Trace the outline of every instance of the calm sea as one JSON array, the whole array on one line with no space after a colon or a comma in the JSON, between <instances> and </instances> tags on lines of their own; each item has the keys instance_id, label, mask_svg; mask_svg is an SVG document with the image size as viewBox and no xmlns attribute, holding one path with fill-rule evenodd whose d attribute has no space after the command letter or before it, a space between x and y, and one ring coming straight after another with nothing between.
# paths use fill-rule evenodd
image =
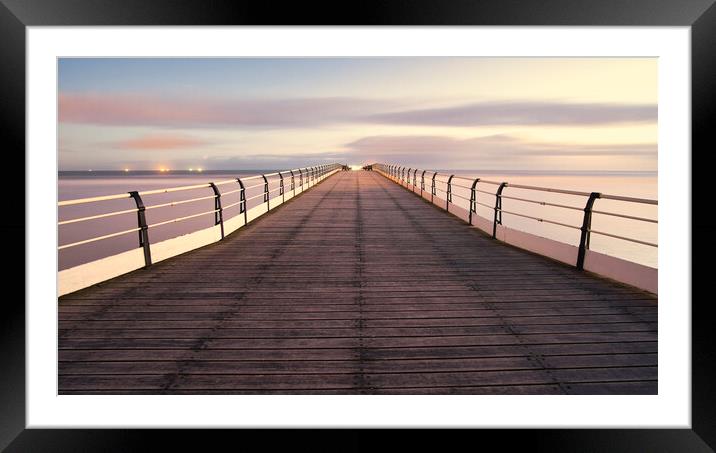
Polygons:
<instances>
[{"instance_id":1,"label":"calm sea","mask_svg":"<svg viewBox=\"0 0 716 453\"><path fill-rule=\"evenodd\" d=\"M656 172L567 172L446 170L435 178L439 195L445 188L449 174L457 175L453 182L453 202L465 208L469 206L470 182L456 177L474 178L534 186L653 199L658 197ZM136 172L59 172L58 195L60 201L64 200L205 183L222 181L264 173L272 173L271 169L245 171L218 171L161 173L152 171ZM58 251L58 269L63 269L138 247L137 232L122 235ZM61 245L134 228L138 225L135 212L115 216L58 226L58 238ZM657 248L593 233L590 246L593 250L657 268ZM592 229L657 244L658 232L657 224L598 214L593 215ZM504 213L503 225L574 245L579 243L579 230ZM582 212L510 199L503 199L504 210L581 227ZM109 212L132 209L136 206L131 198L58 208L59 221ZM178 222L169 223L150 229L150 241L157 242L214 225L214 216L209 214ZM149 225L180 217L201 213L214 209L213 198L201 200L146 211ZM584 208L585 197L511 188L507 187L502 194L507 196ZM659 212L655 206L608 200L596 200L595 210L656 219ZM212 196L213 192L208 187L166 194L144 196L146 206ZM476 214L491 220L494 212L489 206L494 206L496 185L478 183L477 201L487 206L478 205ZM263 179L246 182L249 209L262 202ZM239 201L239 191L221 197L225 207ZM239 214L238 205L224 211L225 219ZM222 193L238 189L239 185L234 182L221 186ZM279 187L279 177L269 178L269 191ZM425 184L429 191L431 174L427 172ZM294 182L300 182L297 174ZM290 187L287 179L284 187ZM417 173L418 185L421 174Z\"/></svg>"}]
</instances>

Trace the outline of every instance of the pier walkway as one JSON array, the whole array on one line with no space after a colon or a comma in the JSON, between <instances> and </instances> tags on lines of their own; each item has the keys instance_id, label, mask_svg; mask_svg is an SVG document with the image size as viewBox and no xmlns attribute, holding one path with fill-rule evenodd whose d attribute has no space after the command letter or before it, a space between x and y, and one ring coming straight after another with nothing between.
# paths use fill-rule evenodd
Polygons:
<instances>
[{"instance_id":1,"label":"pier walkway","mask_svg":"<svg viewBox=\"0 0 716 453\"><path fill-rule=\"evenodd\" d=\"M655 296L502 243L423 200L374 171L346 171L337 174L216 243L65 296L59 299L59 394L248 394L252 393L415 394L657 394L657 301Z\"/></svg>"}]
</instances>

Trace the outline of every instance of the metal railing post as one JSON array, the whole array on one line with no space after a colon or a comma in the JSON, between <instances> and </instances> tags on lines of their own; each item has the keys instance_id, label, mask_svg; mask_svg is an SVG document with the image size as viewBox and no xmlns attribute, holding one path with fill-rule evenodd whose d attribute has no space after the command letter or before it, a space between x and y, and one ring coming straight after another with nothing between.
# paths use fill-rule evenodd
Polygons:
<instances>
[{"instance_id":1,"label":"metal railing post","mask_svg":"<svg viewBox=\"0 0 716 453\"><path fill-rule=\"evenodd\" d=\"M423 170L422 174L421 175L421 197L422 197L425 187L425 183L424 178L426 170Z\"/></svg>"},{"instance_id":2,"label":"metal railing post","mask_svg":"<svg viewBox=\"0 0 716 453\"><path fill-rule=\"evenodd\" d=\"M476 184L479 182L480 178L476 178L472 185L471 190L470 206L469 213L469 224L472 225L472 222L473 212L476 213Z\"/></svg>"},{"instance_id":3,"label":"metal railing post","mask_svg":"<svg viewBox=\"0 0 716 453\"><path fill-rule=\"evenodd\" d=\"M294 197L295 195L295 177L293 171L294 170L290 170L291 176L291 189L293 192Z\"/></svg>"},{"instance_id":4,"label":"metal railing post","mask_svg":"<svg viewBox=\"0 0 716 453\"><path fill-rule=\"evenodd\" d=\"M501 207L502 209L501 200L502 202L501 196L503 189L507 186L507 182L502 182L498 188L496 194L496 199L494 211L493 232L492 237L496 239L496 229L498 224L502 225L502 216Z\"/></svg>"},{"instance_id":5,"label":"metal railing post","mask_svg":"<svg viewBox=\"0 0 716 453\"><path fill-rule=\"evenodd\" d=\"M300 168L298 169L299 173L299 180L302 192L303 190L303 174L301 169Z\"/></svg>"},{"instance_id":6,"label":"metal railing post","mask_svg":"<svg viewBox=\"0 0 716 453\"><path fill-rule=\"evenodd\" d=\"M268 204L267 205L267 210L270 210L269 193L269 188L268 181L265 175L261 175L264 181L264 194L263 201Z\"/></svg>"},{"instance_id":7,"label":"metal railing post","mask_svg":"<svg viewBox=\"0 0 716 453\"><path fill-rule=\"evenodd\" d=\"M415 168L413 174L413 182L412 187L413 185L413 192L417 184L416 176L417 172L417 168Z\"/></svg>"},{"instance_id":8,"label":"metal railing post","mask_svg":"<svg viewBox=\"0 0 716 453\"><path fill-rule=\"evenodd\" d=\"M146 209L140 196L136 190L128 193L135 201L137 209L137 218L139 230L139 246L143 248L145 263L145 267L152 265L150 245L148 234L148 226L146 220L145 211Z\"/></svg>"},{"instance_id":9,"label":"metal railing post","mask_svg":"<svg viewBox=\"0 0 716 453\"><path fill-rule=\"evenodd\" d=\"M405 186L407 189L410 184L410 173L412 169L413 168L408 168L407 175L407 180L405 180Z\"/></svg>"},{"instance_id":10,"label":"metal railing post","mask_svg":"<svg viewBox=\"0 0 716 453\"><path fill-rule=\"evenodd\" d=\"M431 203L434 202L434 198L436 194L436 189L435 180L437 173L434 173L432 178L431 193Z\"/></svg>"},{"instance_id":11,"label":"metal railing post","mask_svg":"<svg viewBox=\"0 0 716 453\"><path fill-rule=\"evenodd\" d=\"M401 176L400 181L401 179L401 185L403 181L404 183L405 181L405 167L401 167Z\"/></svg>"},{"instance_id":12,"label":"metal railing post","mask_svg":"<svg viewBox=\"0 0 716 453\"><path fill-rule=\"evenodd\" d=\"M585 206L584 211L583 223L581 229L580 241L576 266L578 270L583 270L586 251L589 247L591 233L590 232L592 216L592 211L595 200L601 197L601 194L596 192L592 192L589 197Z\"/></svg>"},{"instance_id":13,"label":"metal railing post","mask_svg":"<svg viewBox=\"0 0 716 453\"><path fill-rule=\"evenodd\" d=\"M223 215L223 211L221 201L221 195L219 190L217 186L212 182L209 183L215 195L214 201L215 215L215 225L220 225L221 233L221 239L223 240L225 236L224 232Z\"/></svg>"},{"instance_id":14,"label":"metal railing post","mask_svg":"<svg viewBox=\"0 0 716 453\"><path fill-rule=\"evenodd\" d=\"M279 189L279 193L282 197L282 203L285 202L284 185L284 181L283 176L280 171L279 174L280 180Z\"/></svg>"},{"instance_id":15,"label":"metal railing post","mask_svg":"<svg viewBox=\"0 0 716 453\"><path fill-rule=\"evenodd\" d=\"M246 198L245 187L243 183L240 178L236 178L236 179L240 186L239 214L244 213L245 226L248 222L247 217L247 203Z\"/></svg>"},{"instance_id":16,"label":"metal railing post","mask_svg":"<svg viewBox=\"0 0 716 453\"><path fill-rule=\"evenodd\" d=\"M447 182L446 211L450 212L449 211L449 204L452 203L452 191L451 182L454 176L454 174L452 174L449 178Z\"/></svg>"}]
</instances>

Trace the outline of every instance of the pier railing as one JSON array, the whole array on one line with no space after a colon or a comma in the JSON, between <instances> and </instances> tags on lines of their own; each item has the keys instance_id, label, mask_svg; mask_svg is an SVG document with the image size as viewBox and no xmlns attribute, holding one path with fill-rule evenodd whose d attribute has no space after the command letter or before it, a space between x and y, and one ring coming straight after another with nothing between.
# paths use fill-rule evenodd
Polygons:
<instances>
[{"instance_id":1,"label":"pier railing","mask_svg":"<svg viewBox=\"0 0 716 453\"><path fill-rule=\"evenodd\" d=\"M659 205L657 200L561 189L533 186L479 178L470 178L458 175L392 164L377 163L370 167L393 181L488 233L494 238L539 253L575 266L581 270L590 270L653 292L657 293L657 270L649 267L590 250L590 239L593 234L654 248L659 247L656 242L592 228L592 221L595 214L657 225L658 219L604 210L594 209L595 201L600 199L619 201L637 205ZM576 248L570 244L541 237L530 233L509 228L503 225L503 214L509 214L532 221L554 225L579 234L579 244ZM559 219L538 217L534 213L503 208L503 200L512 200L524 203L545 206L580 213L580 224L570 224ZM582 201L579 206L537 199L543 193L550 193L573 197ZM488 209L492 215L488 218L477 215L478 206ZM520 189L520 194L510 194L508 189ZM455 198L462 200L467 209L455 202ZM447 180L435 181L438 175ZM455 188L463 189L462 193L456 193ZM523 192L536 195L520 196ZM437 182L441 182L443 187L438 187Z\"/></svg>"},{"instance_id":2,"label":"pier railing","mask_svg":"<svg viewBox=\"0 0 716 453\"><path fill-rule=\"evenodd\" d=\"M68 206L95 205L115 200L130 199L134 200L134 207L67 219L58 222L58 228L66 228L86 222L104 219L111 221L119 215L135 214L138 226L59 245L58 252L76 247L126 235L137 234L138 248L63 270L59 272L59 296L94 284L225 238L229 234L344 168L343 164L334 163L300 168L200 184L141 191L133 191L111 195L60 201L57 206L59 210ZM150 232L168 225L213 215L214 226L170 239L152 243ZM147 219L147 212L182 205L193 204L213 199L213 209L150 223ZM155 195L179 193L206 189L207 195L147 204ZM226 196L238 197L237 201L226 203Z\"/></svg>"}]
</instances>

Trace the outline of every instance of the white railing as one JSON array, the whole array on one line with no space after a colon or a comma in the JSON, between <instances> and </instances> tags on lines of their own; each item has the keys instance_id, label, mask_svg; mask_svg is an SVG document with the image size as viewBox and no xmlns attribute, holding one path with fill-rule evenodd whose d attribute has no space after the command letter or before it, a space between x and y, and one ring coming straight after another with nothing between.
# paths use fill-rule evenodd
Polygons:
<instances>
[{"instance_id":1,"label":"white railing","mask_svg":"<svg viewBox=\"0 0 716 453\"><path fill-rule=\"evenodd\" d=\"M93 204L122 199L133 199L136 207L72 218L58 222L58 227L72 227L91 220L108 219L118 215L136 213L138 226L59 245L58 252L80 246L138 232L138 248L62 270L58 274L58 295L64 295L154 263L220 240L245 225L344 168L342 164L335 163L301 168L201 184L142 191L133 191L119 194L68 200L58 202L58 209L73 206ZM214 215L214 226L151 244L149 232L160 227L208 215ZM151 223L146 221L146 212L210 199L214 199L214 209ZM150 205L144 203L154 195L173 193L199 189L211 189L213 194ZM239 201L222 206L222 195L239 194ZM225 211L238 206L238 214L230 217L225 217ZM248 191L264 186L257 195L247 197ZM275 188L270 189L270 182L279 182ZM259 198L263 199L258 203L249 203Z\"/></svg>"},{"instance_id":2,"label":"white railing","mask_svg":"<svg viewBox=\"0 0 716 453\"><path fill-rule=\"evenodd\" d=\"M445 188L439 188L436 183L438 172L390 164L371 164L371 167L386 177L492 235L492 237L573 265L582 270L589 270L654 293L658 292L658 270L619 258L598 253L589 249L591 234L600 235L649 247L657 248L659 244L640 238L631 237L591 228L593 214L622 218L645 223L658 224L657 219L621 213L593 209L595 201L599 199L612 200L636 204L658 206L657 200L551 188L533 186L446 174L447 181L441 181ZM502 213L553 225L579 232L579 246L575 246L505 227L502 221ZM558 220L539 217L530 213L504 209L501 204L503 199L581 212L581 225L570 224ZM509 188L538 193L548 192L580 198L584 201L581 207L537 199L504 194ZM489 209L492 213L492 219L477 216L477 206ZM453 196L462 199L469 208L465 210L453 201ZM455 186L469 191L469 198L454 192ZM485 196L494 197L494 204L489 204L480 200ZM485 184L495 190L484 190ZM468 184L459 184L462 180Z\"/></svg>"}]
</instances>

